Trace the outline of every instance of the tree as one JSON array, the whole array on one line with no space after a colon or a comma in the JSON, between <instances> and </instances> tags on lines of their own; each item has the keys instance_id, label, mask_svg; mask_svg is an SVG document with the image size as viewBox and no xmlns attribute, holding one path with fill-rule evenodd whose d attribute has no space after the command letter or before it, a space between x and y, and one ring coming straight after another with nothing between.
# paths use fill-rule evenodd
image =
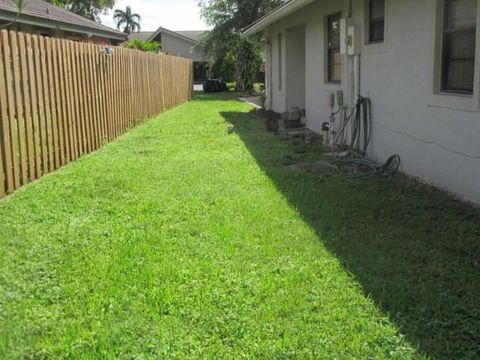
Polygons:
<instances>
[{"instance_id":1,"label":"tree","mask_svg":"<svg viewBox=\"0 0 480 360\"><path fill-rule=\"evenodd\" d=\"M25 5L25 0L16 0L16 4L19 14L22 11Z\"/></svg>"},{"instance_id":2,"label":"tree","mask_svg":"<svg viewBox=\"0 0 480 360\"><path fill-rule=\"evenodd\" d=\"M127 6L125 11L119 9L115 10L114 16L114 20L116 21L118 30L122 26L124 26L123 32L127 34L140 30L140 23L141 18L139 14L133 13L130 6Z\"/></svg>"},{"instance_id":3,"label":"tree","mask_svg":"<svg viewBox=\"0 0 480 360\"><path fill-rule=\"evenodd\" d=\"M237 43L229 31L223 31L222 27L216 27L210 32L205 32L200 38L198 43L195 47L195 51L204 54L209 60L209 73L213 76L229 82L236 80L236 59L235 50L237 47Z\"/></svg>"},{"instance_id":4,"label":"tree","mask_svg":"<svg viewBox=\"0 0 480 360\"><path fill-rule=\"evenodd\" d=\"M115 4L115 0L46 0L49 2L60 7L62 7L74 13L94 21L100 22L100 14L106 14Z\"/></svg>"},{"instance_id":5,"label":"tree","mask_svg":"<svg viewBox=\"0 0 480 360\"><path fill-rule=\"evenodd\" d=\"M200 0L198 5L202 8L201 13L207 24L213 27L213 30L205 37L201 41L198 47L212 60L213 65L225 56L234 58L237 84L237 90L247 93L253 92L253 85L262 61L262 46L258 35L246 40L240 38L241 30L249 25L282 3L287 0Z\"/></svg>"},{"instance_id":6,"label":"tree","mask_svg":"<svg viewBox=\"0 0 480 360\"><path fill-rule=\"evenodd\" d=\"M4 24L1 27L0 25L0 30L6 28L15 22L16 22L17 19L21 14L24 8L25 4L25 0L16 0L15 2L17 9L17 13L14 19L9 22Z\"/></svg>"}]
</instances>

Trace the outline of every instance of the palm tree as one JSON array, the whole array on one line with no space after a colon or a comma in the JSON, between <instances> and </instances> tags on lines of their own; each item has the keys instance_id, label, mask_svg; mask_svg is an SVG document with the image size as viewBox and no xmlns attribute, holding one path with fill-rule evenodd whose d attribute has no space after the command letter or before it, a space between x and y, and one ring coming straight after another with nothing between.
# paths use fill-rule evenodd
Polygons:
<instances>
[{"instance_id":1,"label":"palm tree","mask_svg":"<svg viewBox=\"0 0 480 360\"><path fill-rule=\"evenodd\" d=\"M119 9L115 10L114 15L114 19L116 22L118 30L123 24L124 26L123 33L130 34L131 32L140 31L140 22L141 18L139 14L133 13L130 6L127 6L125 11Z\"/></svg>"}]
</instances>

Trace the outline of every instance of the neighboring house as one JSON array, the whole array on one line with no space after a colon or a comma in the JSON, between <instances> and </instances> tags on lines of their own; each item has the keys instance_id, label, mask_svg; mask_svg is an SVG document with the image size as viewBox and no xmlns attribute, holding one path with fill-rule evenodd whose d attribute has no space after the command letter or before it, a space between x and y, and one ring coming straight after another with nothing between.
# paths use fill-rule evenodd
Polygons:
<instances>
[{"instance_id":1,"label":"neighboring house","mask_svg":"<svg viewBox=\"0 0 480 360\"><path fill-rule=\"evenodd\" d=\"M24 9L19 13L15 0L0 0L0 28L5 28L45 36L68 39L78 41L117 45L127 39L126 34L85 18L41 0L26 0Z\"/></svg>"},{"instance_id":2,"label":"neighboring house","mask_svg":"<svg viewBox=\"0 0 480 360\"><path fill-rule=\"evenodd\" d=\"M372 100L373 129L369 155L380 162L392 154L399 154L402 159L402 171L454 193L467 200L480 203L480 121L479 110L480 88L480 4L475 0L292 0L251 25L242 33L245 37L264 30L267 46L267 107L279 113L293 106L305 109L307 126L318 133L322 132L322 123L330 121L329 97L332 92L342 91L346 101L351 107L358 93ZM345 24L342 19L348 19L347 32L341 31ZM342 48L347 48L350 54L344 54Z\"/></svg>"},{"instance_id":3,"label":"neighboring house","mask_svg":"<svg viewBox=\"0 0 480 360\"><path fill-rule=\"evenodd\" d=\"M206 31L173 31L160 27L155 32L139 32L130 34L128 39L137 38L146 41L156 41L161 43L162 47L162 52L172 55L192 59L194 66L194 82L201 82L206 81L208 69L208 60L201 54L195 51L194 46L198 43L200 36Z\"/></svg>"}]
</instances>

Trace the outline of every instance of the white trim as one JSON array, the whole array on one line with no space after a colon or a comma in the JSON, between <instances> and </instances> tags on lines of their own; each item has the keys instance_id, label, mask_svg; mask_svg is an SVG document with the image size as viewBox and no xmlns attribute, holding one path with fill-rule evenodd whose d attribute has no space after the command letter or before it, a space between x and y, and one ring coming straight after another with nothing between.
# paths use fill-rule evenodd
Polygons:
<instances>
[{"instance_id":1,"label":"white trim","mask_svg":"<svg viewBox=\"0 0 480 360\"><path fill-rule=\"evenodd\" d=\"M329 37L328 39L329 33L329 18L336 15L340 14L340 19L343 19L345 12L341 7L340 9L325 15L323 18L324 24L323 29L324 27L324 79L323 83L328 86L332 86L333 88L338 87L342 88L345 81L345 77L346 61L347 57L341 54L341 50L340 52L342 64L341 65L341 79L337 82L329 80L329 44Z\"/></svg>"},{"instance_id":2,"label":"white trim","mask_svg":"<svg viewBox=\"0 0 480 360\"><path fill-rule=\"evenodd\" d=\"M277 58L278 66L277 64L278 70L278 75L277 73L278 79L277 90L282 93L284 86L284 74L283 72L284 68L284 64L285 62L283 57L284 57L283 51L284 47L284 40L283 31L277 33L276 39L277 43L277 55L276 53Z\"/></svg>"},{"instance_id":3,"label":"white trim","mask_svg":"<svg viewBox=\"0 0 480 360\"><path fill-rule=\"evenodd\" d=\"M374 54L383 53L387 52L388 32L389 9L390 5L390 0L385 0L384 29L384 40L381 42L369 42L369 0L364 0L364 4L363 8L364 12L363 19L364 17L364 30L362 35L363 41L363 52L366 54Z\"/></svg>"},{"instance_id":4,"label":"white trim","mask_svg":"<svg viewBox=\"0 0 480 360\"><path fill-rule=\"evenodd\" d=\"M478 112L480 103L480 58L479 54L480 46L480 5L477 0L477 16L476 39L476 54L475 63L474 86L473 95L466 95L462 94L441 92L440 84L441 80L442 62L443 32L443 4L445 0L435 0L435 9L434 34L435 38L434 45L434 66L432 88L429 101L428 106L453 109L474 112Z\"/></svg>"},{"instance_id":5,"label":"white trim","mask_svg":"<svg viewBox=\"0 0 480 360\"><path fill-rule=\"evenodd\" d=\"M317 0L291 0L291 1L279 7L257 21L253 23L243 30L241 34L242 37L247 37L261 31L265 30L265 28L281 19L286 16L287 16L301 8Z\"/></svg>"}]
</instances>

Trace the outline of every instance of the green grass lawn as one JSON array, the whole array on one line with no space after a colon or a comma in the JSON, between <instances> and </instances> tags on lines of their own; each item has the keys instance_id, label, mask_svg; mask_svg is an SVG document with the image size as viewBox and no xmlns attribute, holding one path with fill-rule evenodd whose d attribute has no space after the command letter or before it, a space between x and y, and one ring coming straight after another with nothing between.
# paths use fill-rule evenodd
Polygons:
<instances>
[{"instance_id":1,"label":"green grass lawn","mask_svg":"<svg viewBox=\"0 0 480 360\"><path fill-rule=\"evenodd\" d=\"M264 89L265 85L264 83L259 82L255 82L253 88L254 88L253 90L255 94L261 94ZM227 87L229 90L230 91L235 91L236 83L237 82L227 82Z\"/></svg>"},{"instance_id":2,"label":"green grass lawn","mask_svg":"<svg viewBox=\"0 0 480 360\"><path fill-rule=\"evenodd\" d=\"M451 200L433 189L406 182L402 178L358 180L343 172L332 177L289 172L284 163L316 157L312 149L263 131L263 125L248 115L249 106L234 100L233 95L198 95L196 100L163 114L94 153L0 201L0 358L5 359L342 359L470 359L480 357L480 229L478 213ZM227 126L234 123L237 133L228 135Z\"/></svg>"}]
</instances>

